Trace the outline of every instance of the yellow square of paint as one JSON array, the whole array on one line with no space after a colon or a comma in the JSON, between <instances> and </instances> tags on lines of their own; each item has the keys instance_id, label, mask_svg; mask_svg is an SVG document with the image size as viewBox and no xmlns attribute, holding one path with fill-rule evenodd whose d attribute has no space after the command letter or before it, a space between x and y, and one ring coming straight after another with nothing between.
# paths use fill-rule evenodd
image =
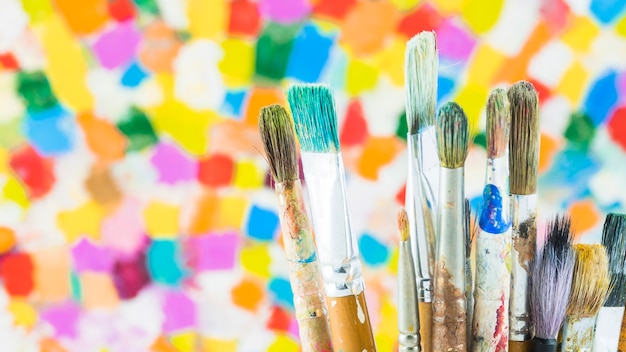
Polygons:
<instances>
[{"instance_id":1,"label":"yellow square of paint","mask_svg":"<svg viewBox=\"0 0 626 352\"><path fill-rule=\"evenodd\" d=\"M226 85L231 88L236 88L248 84L251 80L254 73L254 68L255 50L251 43L243 40L235 39L226 39L221 43L224 54L222 61L218 65L218 67L223 74Z\"/></svg>"},{"instance_id":2,"label":"yellow square of paint","mask_svg":"<svg viewBox=\"0 0 626 352\"><path fill-rule=\"evenodd\" d=\"M626 15L624 15L617 23L615 26L615 32L619 35L623 37L626 37Z\"/></svg>"},{"instance_id":3,"label":"yellow square of paint","mask_svg":"<svg viewBox=\"0 0 626 352\"><path fill-rule=\"evenodd\" d=\"M379 74L378 68L372 64L355 58L350 58L346 71L346 90L349 96L355 96L372 89L376 86Z\"/></svg>"},{"instance_id":4,"label":"yellow square of paint","mask_svg":"<svg viewBox=\"0 0 626 352\"><path fill-rule=\"evenodd\" d=\"M256 189L262 187L264 183L265 179L265 173L258 167L256 162L252 160L242 160L237 163L235 173L234 185L238 188L243 189Z\"/></svg>"},{"instance_id":5,"label":"yellow square of paint","mask_svg":"<svg viewBox=\"0 0 626 352\"><path fill-rule=\"evenodd\" d=\"M246 197L233 195L225 196L221 198L219 206L219 215L216 220L216 227L220 230L227 230L240 229L244 223L244 219L248 205L248 201Z\"/></svg>"},{"instance_id":6,"label":"yellow square of paint","mask_svg":"<svg viewBox=\"0 0 626 352\"><path fill-rule=\"evenodd\" d=\"M483 127L478 125L480 118L481 111L485 107L489 92L487 86L473 84L468 84L459 92L455 100L463 109L467 116L470 128L470 133L473 137Z\"/></svg>"},{"instance_id":7,"label":"yellow square of paint","mask_svg":"<svg viewBox=\"0 0 626 352\"><path fill-rule=\"evenodd\" d=\"M264 278L269 278L271 275L270 267L271 261L268 244L258 244L249 246L243 248L240 253L240 258L243 268L248 272Z\"/></svg>"},{"instance_id":8,"label":"yellow square of paint","mask_svg":"<svg viewBox=\"0 0 626 352\"><path fill-rule=\"evenodd\" d=\"M575 61L565 73L561 81L556 88L556 91L567 98L574 107L579 104L590 76L582 64Z\"/></svg>"},{"instance_id":9,"label":"yellow square of paint","mask_svg":"<svg viewBox=\"0 0 626 352\"><path fill-rule=\"evenodd\" d=\"M600 30L593 20L589 17L585 16L578 16L573 18L573 20L569 27L569 30L562 35L561 40L571 48L572 50L582 52L588 51L591 44L596 37L600 32Z\"/></svg>"},{"instance_id":10,"label":"yellow square of paint","mask_svg":"<svg viewBox=\"0 0 626 352\"><path fill-rule=\"evenodd\" d=\"M183 332L185 333L180 333L173 336L170 339L171 344L180 352L194 352L195 350L196 334L193 332Z\"/></svg>"},{"instance_id":11,"label":"yellow square of paint","mask_svg":"<svg viewBox=\"0 0 626 352\"><path fill-rule=\"evenodd\" d=\"M219 39L218 36L224 32L229 18L230 10L229 2L224 1L190 0L187 5L187 14L189 21L189 31L193 38Z\"/></svg>"},{"instance_id":12,"label":"yellow square of paint","mask_svg":"<svg viewBox=\"0 0 626 352\"><path fill-rule=\"evenodd\" d=\"M388 75L393 83L398 86L404 85L404 61L406 42L397 38L381 52L377 58L377 65L380 69L381 73Z\"/></svg>"},{"instance_id":13,"label":"yellow square of paint","mask_svg":"<svg viewBox=\"0 0 626 352\"><path fill-rule=\"evenodd\" d=\"M14 325L23 327L27 329L32 328L37 321L37 312L33 306L32 306L26 301L22 299L12 299L9 304L8 311L13 315L13 321Z\"/></svg>"},{"instance_id":14,"label":"yellow square of paint","mask_svg":"<svg viewBox=\"0 0 626 352\"><path fill-rule=\"evenodd\" d=\"M119 298L111 276L105 273L87 272L80 273L80 280L82 295L82 302L84 306L89 309L98 308L111 308L116 307L119 301Z\"/></svg>"},{"instance_id":15,"label":"yellow square of paint","mask_svg":"<svg viewBox=\"0 0 626 352\"><path fill-rule=\"evenodd\" d=\"M152 201L144 210L143 215L148 235L154 238L174 238L178 235L179 229L179 221L180 211L179 207L175 205L157 201Z\"/></svg>"},{"instance_id":16,"label":"yellow square of paint","mask_svg":"<svg viewBox=\"0 0 626 352\"><path fill-rule=\"evenodd\" d=\"M233 340L224 340L212 338L204 338L202 344L202 352L236 352L237 348L237 341Z\"/></svg>"},{"instance_id":17,"label":"yellow square of paint","mask_svg":"<svg viewBox=\"0 0 626 352\"><path fill-rule=\"evenodd\" d=\"M487 87L491 85L493 78L500 68L502 64L506 59L505 55L495 49L486 43L482 43L476 50L469 64L467 84L474 85L481 85Z\"/></svg>"},{"instance_id":18,"label":"yellow square of paint","mask_svg":"<svg viewBox=\"0 0 626 352\"><path fill-rule=\"evenodd\" d=\"M277 336L273 343L269 347L267 352L296 352L300 351L300 347L298 343L289 337L281 334Z\"/></svg>"},{"instance_id":19,"label":"yellow square of paint","mask_svg":"<svg viewBox=\"0 0 626 352\"><path fill-rule=\"evenodd\" d=\"M59 212L57 216L57 223L59 227L65 234L68 242L73 242L81 236L87 236L93 239L100 239L100 228L101 222L105 214L104 209L97 203L93 201L90 201L75 209Z\"/></svg>"}]
</instances>

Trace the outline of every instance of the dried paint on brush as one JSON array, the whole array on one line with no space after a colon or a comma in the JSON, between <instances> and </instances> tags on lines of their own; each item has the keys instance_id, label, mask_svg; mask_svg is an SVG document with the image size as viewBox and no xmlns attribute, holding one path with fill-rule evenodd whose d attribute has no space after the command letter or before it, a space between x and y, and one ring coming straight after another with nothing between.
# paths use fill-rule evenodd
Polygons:
<instances>
[{"instance_id":1,"label":"dried paint on brush","mask_svg":"<svg viewBox=\"0 0 626 352\"><path fill-rule=\"evenodd\" d=\"M408 216L406 210L401 209L398 215L398 226L400 237L398 260L398 333L399 352L411 352L420 351L420 322L418 309L416 279L411 252Z\"/></svg>"},{"instance_id":2,"label":"dried paint on brush","mask_svg":"<svg viewBox=\"0 0 626 352\"><path fill-rule=\"evenodd\" d=\"M619 349L626 352L626 328L622 327L624 323L624 306L626 302L626 256L623 255L626 253L626 215L622 214L612 213L607 215L604 225L602 236L602 243L606 248L609 259L609 272L611 279L611 291L608 298L599 312L596 327L596 334L594 340L594 351L599 352L607 352Z\"/></svg>"},{"instance_id":3,"label":"dried paint on brush","mask_svg":"<svg viewBox=\"0 0 626 352\"><path fill-rule=\"evenodd\" d=\"M539 155L539 127L538 98L537 93L533 85L525 81L519 81L509 88L507 95L510 106L510 116L511 122L509 144L509 152L510 160L509 164L512 225L512 254L510 309L510 329L509 340L518 342L531 340L532 334L532 327L530 315L530 305L528 292L531 288L530 284L532 277L532 263L536 254L536 240L537 230L536 226L537 198L536 190Z\"/></svg>"},{"instance_id":4,"label":"dried paint on brush","mask_svg":"<svg viewBox=\"0 0 626 352\"><path fill-rule=\"evenodd\" d=\"M417 134L419 130L429 127L434 125L437 93L438 52L436 46L436 36L434 31L423 31L416 35L407 42L405 57L405 75L407 82L405 91L406 103L406 115L409 134Z\"/></svg>"},{"instance_id":5,"label":"dried paint on brush","mask_svg":"<svg viewBox=\"0 0 626 352\"><path fill-rule=\"evenodd\" d=\"M509 108L505 90L495 89L490 95L487 106L487 146L488 151L487 170L487 178L483 193L483 205L479 225L480 229L476 241L476 278L474 296L475 302L472 335L473 351L506 351L508 347L510 279L511 271L511 223L508 190L509 183L508 148Z\"/></svg>"},{"instance_id":6,"label":"dried paint on brush","mask_svg":"<svg viewBox=\"0 0 626 352\"><path fill-rule=\"evenodd\" d=\"M467 351L468 337L467 333L466 278L465 210L464 177L464 165L468 150L469 131L466 115L459 105L451 102L444 105L439 112L436 125L436 130L438 146L438 154L441 164L438 212L438 229L439 239L435 273L433 308L432 351L448 351L463 352Z\"/></svg>"},{"instance_id":7,"label":"dried paint on brush","mask_svg":"<svg viewBox=\"0 0 626 352\"><path fill-rule=\"evenodd\" d=\"M291 286L294 294L294 301L295 313L298 323L301 342L303 351L332 351L329 325L327 319L327 313L323 294L321 276L319 270L315 244L310 229L299 178L295 136L292 122L285 109L278 105L273 105L261 109L259 120L259 130L266 153L272 175L276 183L275 188L278 200L279 215L281 226L285 253L288 261Z\"/></svg>"},{"instance_id":8,"label":"dried paint on brush","mask_svg":"<svg viewBox=\"0 0 626 352\"><path fill-rule=\"evenodd\" d=\"M578 244L573 246L576 253L576 260L574 268L571 292L566 314L566 318L562 333L562 344L561 351L566 352L591 351L593 345L594 331L597 314L605 300L609 291L610 279L608 269L608 257L604 246L600 244Z\"/></svg>"}]
</instances>

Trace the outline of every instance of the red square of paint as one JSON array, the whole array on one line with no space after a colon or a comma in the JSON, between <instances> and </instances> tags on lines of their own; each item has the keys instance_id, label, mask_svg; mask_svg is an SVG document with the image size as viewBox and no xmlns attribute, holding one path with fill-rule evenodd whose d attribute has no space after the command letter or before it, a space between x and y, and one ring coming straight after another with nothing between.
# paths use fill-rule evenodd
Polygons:
<instances>
[{"instance_id":1,"label":"red square of paint","mask_svg":"<svg viewBox=\"0 0 626 352\"><path fill-rule=\"evenodd\" d=\"M108 5L108 10L111 16L119 22L127 20L133 18L135 15L135 9L133 4L131 0L109 0Z\"/></svg>"},{"instance_id":2,"label":"red square of paint","mask_svg":"<svg viewBox=\"0 0 626 352\"><path fill-rule=\"evenodd\" d=\"M431 31L438 27L442 21L442 17L430 4L424 4L416 9L415 11L407 14L400 22L397 29L398 32L405 35L410 38L422 31Z\"/></svg>"},{"instance_id":3,"label":"red square of paint","mask_svg":"<svg viewBox=\"0 0 626 352\"><path fill-rule=\"evenodd\" d=\"M252 36L251 37L256 36L260 29L261 25L259 10L256 3L248 0L235 0L231 2L230 14L230 19L228 27L228 31L230 35Z\"/></svg>"},{"instance_id":4,"label":"red square of paint","mask_svg":"<svg viewBox=\"0 0 626 352\"><path fill-rule=\"evenodd\" d=\"M226 186L230 184L233 177L234 167L234 161L227 155L216 154L200 161L198 172L198 178L199 182L205 185L213 187Z\"/></svg>"}]
</instances>

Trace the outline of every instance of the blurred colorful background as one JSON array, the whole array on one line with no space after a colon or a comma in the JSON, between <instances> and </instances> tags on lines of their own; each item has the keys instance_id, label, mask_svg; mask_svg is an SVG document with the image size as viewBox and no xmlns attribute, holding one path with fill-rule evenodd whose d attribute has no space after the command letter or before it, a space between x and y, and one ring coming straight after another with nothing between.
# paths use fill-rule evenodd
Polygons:
<instances>
[{"instance_id":1,"label":"blurred colorful background","mask_svg":"<svg viewBox=\"0 0 626 352\"><path fill-rule=\"evenodd\" d=\"M440 55L438 94L440 103L453 99L463 106L472 123L474 140L467 163L467 191L475 208L479 206L485 167L484 107L489 90L524 78L535 84L541 100L540 224L558 211L570 212L582 241L597 241L607 211L624 211L626 196L626 2L619 0L389 0L1 0L0 13L0 352L298 351L298 339L286 262L281 246L276 204L257 131L258 108L271 103L285 103L284 90L292 82L327 82L335 90L352 222L364 264L369 309L379 351L393 351L396 339L396 214L403 201L406 168L403 61L406 41L421 30L436 30Z\"/></svg>"}]
</instances>

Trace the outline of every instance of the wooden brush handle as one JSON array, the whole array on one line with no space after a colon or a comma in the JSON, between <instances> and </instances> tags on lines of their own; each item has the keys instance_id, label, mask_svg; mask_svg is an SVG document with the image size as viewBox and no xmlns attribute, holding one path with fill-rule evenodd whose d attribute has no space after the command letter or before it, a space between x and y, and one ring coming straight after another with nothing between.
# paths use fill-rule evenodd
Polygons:
<instances>
[{"instance_id":1,"label":"wooden brush handle","mask_svg":"<svg viewBox=\"0 0 626 352\"><path fill-rule=\"evenodd\" d=\"M423 352L432 352L431 340L432 320L432 302L419 302L418 308L419 310L420 328L421 350Z\"/></svg>"},{"instance_id":2,"label":"wooden brush handle","mask_svg":"<svg viewBox=\"0 0 626 352\"><path fill-rule=\"evenodd\" d=\"M317 317L298 321L299 327L300 337L302 345L302 352L332 352L333 350L331 343L330 335L328 331L328 323L326 315L322 315Z\"/></svg>"},{"instance_id":3,"label":"wooden brush handle","mask_svg":"<svg viewBox=\"0 0 626 352\"><path fill-rule=\"evenodd\" d=\"M532 347L531 340L528 340L524 341L509 341L509 352L530 352Z\"/></svg>"},{"instance_id":4,"label":"wooden brush handle","mask_svg":"<svg viewBox=\"0 0 626 352\"><path fill-rule=\"evenodd\" d=\"M622 324L620 334L618 347L618 351L616 352L626 352L626 312L624 315L624 319L622 319Z\"/></svg>"},{"instance_id":5,"label":"wooden brush handle","mask_svg":"<svg viewBox=\"0 0 626 352\"><path fill-rule=\"evenodd\" d=\"M357 295L351 295L343 297L327 297L327 304L329 313L332 343L335 351L375 352L376 349L374 340L364 293L363 291Z\"/></svg>"}]
</instances>

